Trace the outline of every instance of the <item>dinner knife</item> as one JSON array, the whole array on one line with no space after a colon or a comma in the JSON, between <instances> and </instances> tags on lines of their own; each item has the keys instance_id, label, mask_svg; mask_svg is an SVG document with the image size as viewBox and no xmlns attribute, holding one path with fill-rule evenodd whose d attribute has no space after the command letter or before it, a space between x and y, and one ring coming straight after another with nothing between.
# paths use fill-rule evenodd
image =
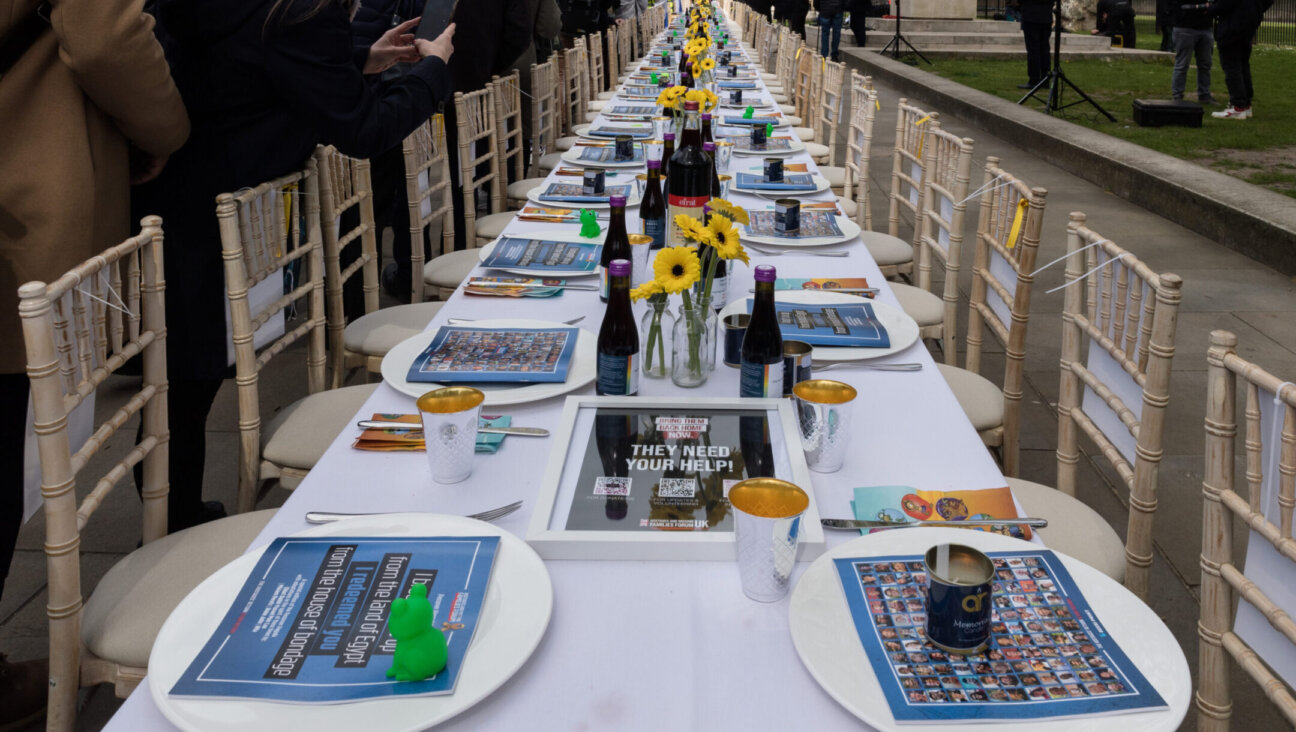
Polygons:
<instances>
[{"instance_id":1,"label":"dinner knife","mask_svg":"<svg viewBox=\"0 0 1296 732\"><path fill-rule=\"evenodd\" d=\"M548 429L529 427L478 427L478 432L490 434L498 434L539 437L547 437L550 433ZM424 427L420 424L368 420L362 420L357 423L358 427L365 429L387 429L405 431L421 431Z\"/></svg>"},{"instance_id":2,"label":"dinner knife","mask_svg":"<svg viewBox=\"0 0 1296 732\"><path fill-rule=\"evenodd\" d=\"M879 520L866 520L823 518L820 523L826 528L842 530L850 530L884 528L939 527L995 526L1026 526L1032 528L1047 528L1048 519L1038 518L1001 519L946 521L891 522Z\"/></svg>"},{"instance_id":3,"label":"dinner knife","mask_svg":"<svg viewBox=\"0 0 1296 732\"><path fill-rule=\"evenodd\" d=\"M827 289L816 290L821 292L842 293L852 294L875 295L880 291L876 288L833 288ZM755 288L749 288L748 293L755 293Z\"/></svg>"}]
</instances>

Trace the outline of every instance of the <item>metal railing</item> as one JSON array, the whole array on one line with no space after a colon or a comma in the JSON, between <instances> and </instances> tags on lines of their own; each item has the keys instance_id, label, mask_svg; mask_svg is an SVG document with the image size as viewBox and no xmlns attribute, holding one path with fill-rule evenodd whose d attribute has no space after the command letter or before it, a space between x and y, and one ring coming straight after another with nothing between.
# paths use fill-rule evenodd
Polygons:
<instances>
[{"instance_id":1,"label":"metal railing","mask_svg":"<svg viewBox=\"0 0 1296 732\"><path fill-rule=\"evenodd\" d=\"M1284 46L1296 46L1296 0L1274 0L1274 3L1265 14L1257 35L1256 43ZM1008 0L977 0L977 13L979 18L1003 19L1008 11ZM1155 23L1156 0L1132 0L1135 11L1140 20L1145 18Z\"/></svg>"}]
</instances>

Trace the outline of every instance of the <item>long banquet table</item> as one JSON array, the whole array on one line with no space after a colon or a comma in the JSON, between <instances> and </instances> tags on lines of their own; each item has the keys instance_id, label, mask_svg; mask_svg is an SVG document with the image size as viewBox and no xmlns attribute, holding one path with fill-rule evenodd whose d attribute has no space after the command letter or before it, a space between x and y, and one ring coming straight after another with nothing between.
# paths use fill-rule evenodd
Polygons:
<instances>
[{"instance_id":1,"label":"long banquet table","mask_svg":"<svg viewBox=\"0 0 1296 732\"><path fill-rule=\"evenodd\" d=\"M826 694L800 663L788 632L788 599L764 605L744 597L732 561L546 561L555 593L550 628L530 659L510 681L473 708L438 727L447 730L856 729L863 724ZM919 372L877 372L853 367L834 370L830 376L858 388L852 443L842 470L831 474L813 473L813 489L821 516L850 517L852 492L856 486L903 485L929 490L976 490L1006 485L1003 476L920 343L878 362L920 362ZM305 530L306 511L377 512L428 511L462 515L523 499L524 508L494 523L503 529L524 537L555 438L507 438L497 454L477 457L469 480L453 486L432 485L425 457L419 453L377 453L352 450L355 429L346 429L249 548ZM427 328L432 331L450 318L524 317L558 322L585 315L580 326L596 333L604 310L595 292L570 291L551 299L520 299L464 296L461 286ZM797 255L766 257L749 250L753 264L769 263L784 277L863 276L881 290L876 299L897 304L881 272L859 240L822 249L850 252L844 259ZM147 678L105 727L114 731L173 730L150 697ZM731 397L738 395L738 371L719 364L705 385L692 391L675 387L669 380L641 379L640 395ZM487 412L512 414L513 424L556 429L565 400L556 398ZM378 412L414 412L413 400L382 384L358 413L357 420ZM730 298L744 297L753 283L752 268L739 265L731 276ZM571 226L513 221L506 234L571 230ZM766 208L770 200L731 191L730 200L743 207ZM829 550L856 536L851 532L827 532ZM638 231L637 208L627 211L627 230ZM746 161L758 166L761 158L734 156L731 171ZM785 160L816 167L803 151ZM830 190L801 200L834 200ZM762 100L773 101L758 80ZM575 394L593 394L593 384ZM793 582L807 565L798 565Z\"/></svg>"}]
</instances>

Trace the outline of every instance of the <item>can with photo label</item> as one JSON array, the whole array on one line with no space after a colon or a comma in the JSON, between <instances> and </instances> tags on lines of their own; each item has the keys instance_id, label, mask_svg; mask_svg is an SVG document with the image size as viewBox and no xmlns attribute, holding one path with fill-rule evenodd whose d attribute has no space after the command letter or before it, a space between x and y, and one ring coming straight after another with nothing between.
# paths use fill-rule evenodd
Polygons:
<instances>
[{"instance_id":1,"label":"can with photo label","mask_svg":"<svg viewBox=\"0 0 1296 732\"><path fill-rule=\"evenodd\" d=\"M605 191L605 173L602 169L590 168L585 168L583 175L583 180L582 193L585 195L602 195Z\"/></svg>"},{"instance_id":2,"label":"can with photo label","mask_svg":"<svg viewBox=\"0 0 1296 732\"><path fill-rule=\"evenodd\" d=\"M731 90L730 97L730 103L733 105L741 105L743 102L743 91L740 89Z\"/></svg>"},{"instance_id":3,"label":"can with photo label","mask_svg":"<svg viewBox=\"0 0 1296 732\"><path fill-rule=\"evenodd\" d=\"M774 231L781 235L795 235L799 230L799 214L800 202L794 199L776 199L774 206Z\"/></svg>"},{"instance_id":4,"label":"can with photo label","mask_svg":"<svg viewBox=\"0 0 1296 732\"><path fill-rule=\"evenodd\" d=\"M783 395L788 396L792 395L794 386L798 383L812 379L812 370L813 348L809 343L796 340L783 340L784 354L784 372Z\"/></svg>"},{"instance_id":5,"label":"can with photo label","mask_svg":"<svg viewBox=\"0 0 1296 732\"><path fill-rule=\"evenodd\" d=\"M783 180L783 159L779 157L764 158L763 167L764 179L769 182L779 182Z\"/></svg>"},{"instance_id":6,"label":"can with photo label","mask_svg":"<svg viewBox=\"0 0 1296 732\"><path fill-rule=\"evenodd\" d=\"M924 566L927 576L927 606L926 637L932 644L951 653L964 654L978 653L986 649L991 634L992 600L992 584L994 576L994 565L988 556L974 548L957 544L947 544L931 547L924 556Z\"/></svg>"},{"instance_id":7,"label":"can with photo label","mask_svg":"<svg viewBox=\"0 0 1296 732\"><path fill-rule=\"evenodd\" d=\"M634 143L633 138L629 135L617 135L615 139L615 149L614 158L618 161L630 161L634 156Z\"/></svg>"}]
</instances>

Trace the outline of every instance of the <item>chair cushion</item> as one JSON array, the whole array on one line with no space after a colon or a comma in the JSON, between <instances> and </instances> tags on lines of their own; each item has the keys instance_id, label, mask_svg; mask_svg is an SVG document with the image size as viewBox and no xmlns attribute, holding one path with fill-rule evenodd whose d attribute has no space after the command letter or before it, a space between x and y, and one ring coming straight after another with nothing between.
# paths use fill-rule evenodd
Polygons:
<instances>
[{"instance_id":1,"label":"chair cushion","mask_svg":"<svg viewBox=\"0 0 1296 732\"><path fill-rule=\"evenodd\" d=\"M599 116L600 112L595 111L591 111L586 113L585 118L585 123L593 123Z\"/></svg>"},{"instance_id":2,"label":"chair cushion","mask_svg":"<svg viewBox=\"0 0 1296 732\"><path fill-rule=\"evenodd\" d=\"M164 622L183 599L203 580L243 553L277 511L272 509L241 514L203 524L162 537L126 555L105 574L84 606L81 624L82 639L87 648L98 657L137 668L146 668L156 636Z\"/></svg>"},{"instance_id":3,"label":"chair cushion","mask_svg":"<svg viewBox=\"0 0 1296 732\"><path fill-rule=\"evenodd\" d=\"M768 72L761 72L759 77L763 80L767 81L774 80L778 78L776 73Z\"/></svg>"},{"instance_id":4,"label":"chair cushion","mask_svg":"<svg viewBox=\"0 0 1296 732\"><path fill-rule=\"evenodd\" d=\"M616 95L616 91L603 91L597 93L596 100L601 101L605 101L613 99Z\"/></svg>"},{"instance_id":5,"label":"chair cushion","mask_svg":"<svg viewBox=\"0 0 1296 732\"><path fill-rule=\"evenodd\" d=\"M512 222L518 211L509 211L492 214L476 219L476 235L479 240L491 241L501 235L506 227Z\"/></svg>"},{"instance_id":6,"label":"chair cushion","mask_svg":"<svg viewBox=\"0 0 1296 732\"><path fill-rule=\"evenodd\" d=\"M854 220L858 212L858 206L855 201L838 196L836 200L839 208L844 215Z\"/></svg>"},{"instance_id":7,"label":"chair cushion","mask_svg":"<svg viewBox=\"0 0 1296 732\"><path fill-rule=\"evenodd\" d=\"M825 145L814 142L805 142L806 152L813 158L817 160L827 159L830 154L830 149Z\"/></svg>"},{"instance_id":8,"label":"chair cushion","mask_svg":"<svg viewBox=\"0 0 1296 732\"><path fill-rule=\"evenodd\" d=\"M337 436L348 429L353 418L379 384L366 384L320 392L303 398L286 407L273 417L262 431L262 455L265 460L280 466L308 470L314 466Z\"/></svg>"},{"instance_id":9,"label":"chair cushion","mask_svg":"<svg viewBox=\"0 0 1296 732\"><path fill-rule=\"evenodd\" d=\"M941 363L937 363L938 368L969 420L979 432L1002 425L1004 414L1004 399L1002 391L985 377L967 370Z\"/></svg>"},{"instance_id":10,"label":"chair cushion","mask_svg":"<svg viewBox=\"0 0 1296 732\"><path fill-rule=\"evenodd\" d=\"M344 344L348 351L375 356L384 356L392 347L422 331L443 305L443 302L424 302L386 307L366 315L347 325L344 331Z\"/></svg>"},{"instance_id":11,"label":"chair cushion","mask_svg":"<svg viewBox=\"0 0 1296 732\"><path fill-rule=\"evenodd\" d=\"M792 128L792 132L796 137L804 142L811 142L816 140L817 134L815 130L808 127L794 126Z\"/></svg>"},{"instance_id":12,"label":"chair cushion","mask_svg":"<svg viewBox=\"0 0 1296 732\"><path fill-rule=\"evenodd\" d=\"M889 285L905 313L914 319L920 327L943 324L944 315L944 303L939 297L921 288L901 283L891 282Z\"/></svg>"},{"instance_id":13,"label":"chair cushion","mask_svg":"<svg viewBox=\"0 0 1296 732\"><path fill-rule=\"evenodd\" d=\"M879 266L891 266L903 264L913 261L913 249L911 245L898 238L879 232L861 232L861 239L872 257Z\"/></svg>"},{"instance_id":14,"label":"chair cushion","mask_svg":"<svg viewBox=\"0 0 1296 732\"><path fill-rule=\"evenodd\" d=\"M576 136L559 137L555 145L555 149L560 152L570 150L580 138Z\"/></svg>"},{"instance_id":15,"label":"chair cushion","mask_svg":"<svg viewBox=\"0 0 1296 732\"><path fill-rule=\"evenodd\" d=\"M1009 477L1007 481L1013 493L1028 516L1046 518L1050 521L1048 527L1039 531L1042 540L1049 548L1078 559L1119 582L1123 582L1126 569L1125 547L1116 531L1097 512L1081 501L1049 486Z\"/></svg>"},{"instance_id":16,"label":"chair cushion","mask_svg":"<svg viewBox=\"0 0 1296 732\"><path fill-rule=\"evenodd\" d=\"M506 189L506 197L510 200L525 200L529 191L544 184L546 178L528 178L516 181L508 185ZM541 165L542 167L544 160L542 156Z\"/></svg>"},{"instance_id":17,"label":"chair cushion","mask_svg":"<svg viewBox=\"0 0 1296 732\"><path fill-rule=\"evenodd\" d=\"M427 284L448 289L457 288L469 275L479 262L479 253L474 249L466 249L447 253L435 258L425 265L424 276Z\"/></svg>"},{"instance_id":18,"label":"chair cushion","mask_svg":"<svg viewBox=\"0 0 1296 732\"><path fill-rule=\"evenodd\" d=\"M785 114L783 118L788 124L794 127L801 127L803 122L802 118L793 114Z\"/></svg>"},{"instance_id":19,"label":"chair cushion","mask_svg":"<svg viewBox=\"0 0 1296 732\"><path fill-rule=\"evenodd\" d=\"M780 112L786 115L795 115L796 111L797 111L795 106L790 104L777 104L778 108Z\"/></svg>"},{"instance_id":20,"label":"chair cushion","mask_svg":"<svg viewBox=\"0 0 1296 732\"><path fill-rule=\"evenodd\" d=\"M563 163L561 156L563 152L553 152L541 156L538 166L542 172L547 171L551 171L559 166Z\"/></svg>"},{"instance_id":21,"label":"chair cushion","mask_svg":"<svg viewBox=\"0 0 1296 732\"><path fill-rule=\"evenodd\" d=\"M766 90L772 95L784 95L784 90L781 84L767 84Z\"/></svg>"},{"instance_id":22,"label":"chair cushion","mask_svg":"<svg viewBox=\"0 0 1296 732\"><path fill-rule=\"evenodd\" d=\"M845 183L845 168L838 166L818 166L818 173L827 180L832 188L839 192L844 189Z\"/></svg>"},{"instance_id":23,"label":"chair cushion","mask_svg":"<svg viewBox=\"0 0 1296 732\"><path fill-rule=\"evenodd\" d=\"M790 98L785 94L777 93L771 93L771 96L776 105L786 105L790 103Z\"/></svg>"}]
</instances>

